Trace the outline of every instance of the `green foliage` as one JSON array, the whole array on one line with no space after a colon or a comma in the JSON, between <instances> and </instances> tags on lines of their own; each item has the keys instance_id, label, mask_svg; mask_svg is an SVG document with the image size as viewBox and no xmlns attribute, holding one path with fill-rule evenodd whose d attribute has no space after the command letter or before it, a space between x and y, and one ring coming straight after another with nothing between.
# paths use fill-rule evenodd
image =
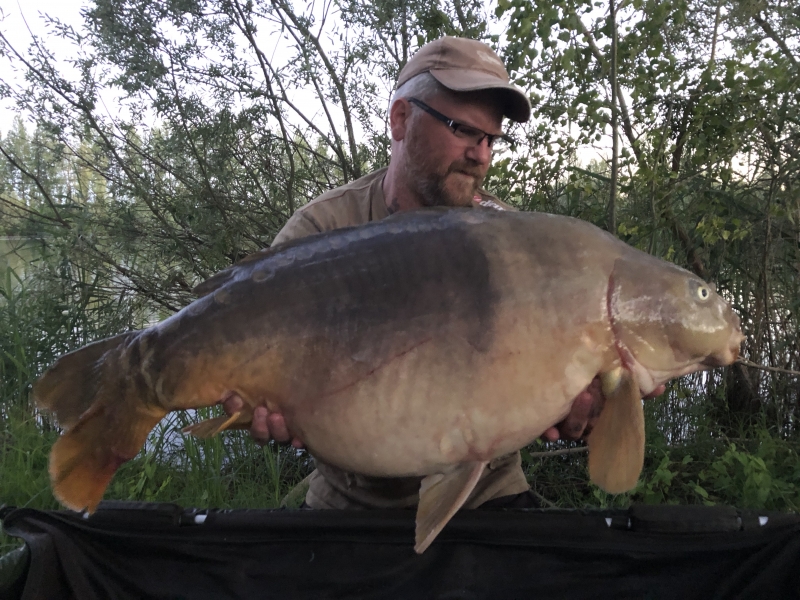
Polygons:
<instances>
[{"instance_id":1,"label":"green foliage","mask_svg":"<svg viewBox=\"0 0 800 600\"><path fill-rule=\"evenodd\" d=\"M724 396L724 383L721 377L716 388L707 380L708 396L697 397L698 380L705 376L695 375L673 381L664 396L645 401L646 433L647 442L644 468L638 484L631 492L614 496L607 494L588 481L585 447L579 442L538 443L523 451L523 466L534 488L547 502L559 507L576 508L591 506L624 508L633 503L664 504L717 504L776 511L800 511L800 439L797 434L778 431L769 415L764 413L754 422L739 418L735 426L729 425L736 420L716 404L718 395ZM532 458L530 453L570 449L568 453Z\"/></svg>"},{"instance_id":2,"label":"green foliage","mask_svg":"<svg viewBox=\"0 0 800 600\"><path fill-rule=\"evenodd\" d=\"M643 472L637 485L631 492L614 496L589 483L585 463L585 453L549 458L526 459L527 451L523 453L523 460L535 490L554 506L576 508L589 506L625 508L633 503L656 504L717 504L771 511L799 511L800 507L800 458L797 453L798 441L781 439L764 429L751 432L755 438L740 438L737 444L721 438L693 442L687 439L680 447L671 448L649 443Z\"/></svg>"},{"instance_id":3,"label":"green foliage","mask_svg":"<svg viewBox=\"0 0 800 600\"><path fill-rule=\"evenodd\" d=\"M800 510L800 461L795 447L790 446L781 440L766 436L759 439L755 449L748 450L731 443L724 454L698 473L698 484L695 491L712 502L730 503L733 499L738 506L771 510Z\"/></svg>"},{"instance_id":4,"label":"green foliage","mask_svg":"<svg viewBox=\"0 0 800 600\"><path fill-rule=\"evenodd\" d=\"M43 431L39 421L27 411L20 408L15 408L4 414L3 427L0 433L0 505L49 509L57 509L58 505L51 492L47 466L49 448L59 436L55 430Z\"/></svg>"},{"instance_id":5,"label":"green foliage","mask_svg":"<svg viewBox=\"0 0 800 600\"><path fill-rule=\"evenodd\" d=\"M800 363L798 266L800 259L800 205L796 191L800 178L798 83L800 79L800 31L796 17L788 5L749 5L721 2L710 6L699 0L664 2L646 1L621 4L617 13L620 163L618 194L614 203L618 235L626 242L684 266L716 284L741 315L746 336L742 354L753 362L797 370ZM495 15L508 21L507 61L517 82L531 91L535 114L520 153L501 160L491 173L493 185L522 208L570 214L606 226L610 211L610 170L606 164L610 145L610 38L612 29L607 5L571 0L551 2L499 1ZM780 435L796 435L798 411L796 376L736 367L729 369L721 382L713 374L708 400L724 431L736 426L739 419L757 420L762 413L773 415ZM597 146L601 158L583 166L578 158Z\"/></svg>"},{"instance_id":6,"label":"green foliage","mask_svg":"<svg viewBox=\"0 0 800 600\"><path fill-rule=\"evenodd\" d=\"M694 449L690 446L664 451L655 469L648 470L631 496L632 500L648 503L692 503L733 505L738 507L776 511L797 511L800 507L800 470L796 449L797 443L779 438L762 429L752 432L758 437L741 439L739 445L720 439L710 444L698 444Z\"/></svg>"}]
</instances>

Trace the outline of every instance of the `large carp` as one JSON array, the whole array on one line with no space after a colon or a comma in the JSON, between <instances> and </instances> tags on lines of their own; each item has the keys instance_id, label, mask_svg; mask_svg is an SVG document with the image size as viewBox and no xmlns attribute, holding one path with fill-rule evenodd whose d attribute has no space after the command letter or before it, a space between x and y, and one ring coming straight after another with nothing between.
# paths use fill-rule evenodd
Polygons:
<instances>
[{"instance_id":1,"label":"large carp","mask_svg":"<svg viewBox=\"0 0 800 600\"><path fill-rule=\"evenodd\" d=\"M195 435L208 436L230 427L248 427L254 406L264 405L283 414L291 434L302 439L314 456L345 470L376 476L424 476L417 516L417 551L422 552L466 499L488 461L525 446L568 414L573 399L600 374L607 402L588 441L590 479L613 494L634 487L645 455L642 397L670 378L735 361L742 337L737 316L713 288L689 272L630 247L585 221L546 214L449 209L410 212L363 226L316 235L259 253L221 272L197 288L202 297L158 325L93 343L60 358L34 386L37 405L53 412L64 432L52 448L49 468L55 495L67 508L94 510L118 466L138 454L152 428L170 411L215 405L227 390L236 390L248 407L239 414L212 419L189 428Z\"/></svg>"}]
</instances>

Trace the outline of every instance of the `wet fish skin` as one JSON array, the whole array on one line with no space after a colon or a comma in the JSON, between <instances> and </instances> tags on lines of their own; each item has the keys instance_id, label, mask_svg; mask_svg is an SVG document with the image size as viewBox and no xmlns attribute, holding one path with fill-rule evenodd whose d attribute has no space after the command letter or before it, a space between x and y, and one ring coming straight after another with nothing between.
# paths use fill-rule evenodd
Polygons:
<instances>
[{"instance_id":1,"label":"wet fish skin","mask_svg":"<svg viewBox=\"0 0 800 600\"><path fill-rule=\"evenodd\" d=\"M617 373L624 384L612 389L602 426L590 435L590 469L614 489L634 484L643 454L643 435L636 415L642 410L636 388L647 393L674 376L734 361L742 338L737 316L710 287L689 272L639 252L582 220L543 214L448 209L407 213L365 226L321 234L263 252L219 273L198 288L204 296L158 325L92 344L62 357L34 387L36 403L54 413L65 432L51 451L50 471L56 496L69 508L94 510L119 463L136 455L153 426L170 411L214 405L227 390L236 390L248 407L231 422L225 417L192 430L205 436L224 428L249 426L253 407L263 404L284 415L290 430L320 459L347 470L377 476L434 476L421 498L417 550L424 549L454 511L452 503L466 495L452 486L476 481L483 463L524 446L566 415L573 399L598 375Z\"/></svg>"}]
</instances>

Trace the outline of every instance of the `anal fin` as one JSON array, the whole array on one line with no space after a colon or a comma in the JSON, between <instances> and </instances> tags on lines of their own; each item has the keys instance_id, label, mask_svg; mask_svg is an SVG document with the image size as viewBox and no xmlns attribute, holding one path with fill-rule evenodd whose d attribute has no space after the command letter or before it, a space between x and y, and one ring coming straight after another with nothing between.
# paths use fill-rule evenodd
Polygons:
<instances>
[{"instance_id":1,"label":"anal fin","mask_svg":"<svg viewBox=\"0 0 800 600\"><path fill-rule=\"evenodd\" d=\"M487 462L472 462L459 465L449 472L430 475L423 479L420 490L420 497L416 520L415 550L419 555L428 547L450 519L466 501L478 482Z\"/></svg>"},{"instance_id":2,"label":"anal fin","mask_svg":"<svg viewBox=\"0 0 800 600\"><path fill-rule=\"evenodd\" d=\"M607 492L614 494L626 492L635 487L643 467L645 434L644 427L644 415L640 391L635 377L629 370L620 368L612 372L601 375L605 404L597 422L587 440L589 448L589 473L591 481Z\"/></svg>"},{"instance_id":3,"label":"anal fin","mask_svg":"<svg viewBox=\"0 0 800 600\"><path fill-rule=\"evenodd\" d=\"M238 411L229 416L227 415L204 420L194 424L184 427L181 431L192 435L199 438L210 438L229 428L237 422L243 411Z\"/></svg>"}]
</instances>

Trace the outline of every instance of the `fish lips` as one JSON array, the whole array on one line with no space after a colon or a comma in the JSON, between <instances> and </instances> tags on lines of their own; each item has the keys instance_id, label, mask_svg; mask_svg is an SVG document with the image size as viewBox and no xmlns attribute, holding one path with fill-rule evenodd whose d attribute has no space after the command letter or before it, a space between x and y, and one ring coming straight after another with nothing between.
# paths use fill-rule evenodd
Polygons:
<instances>
[{"instance_id":1,"label":"fish lips","mask_svg":"<svg viewBox=\"0 0 800 600\"><path fill-rule=\"evenodd\" d=\"M707 356L701 363L708 367L717 367L730 365L738 359L740 352L741 343L744 341L745 337L740 330L737 329L731 332L728 347L721 351Z\"/></svg>"}]
</instances>

